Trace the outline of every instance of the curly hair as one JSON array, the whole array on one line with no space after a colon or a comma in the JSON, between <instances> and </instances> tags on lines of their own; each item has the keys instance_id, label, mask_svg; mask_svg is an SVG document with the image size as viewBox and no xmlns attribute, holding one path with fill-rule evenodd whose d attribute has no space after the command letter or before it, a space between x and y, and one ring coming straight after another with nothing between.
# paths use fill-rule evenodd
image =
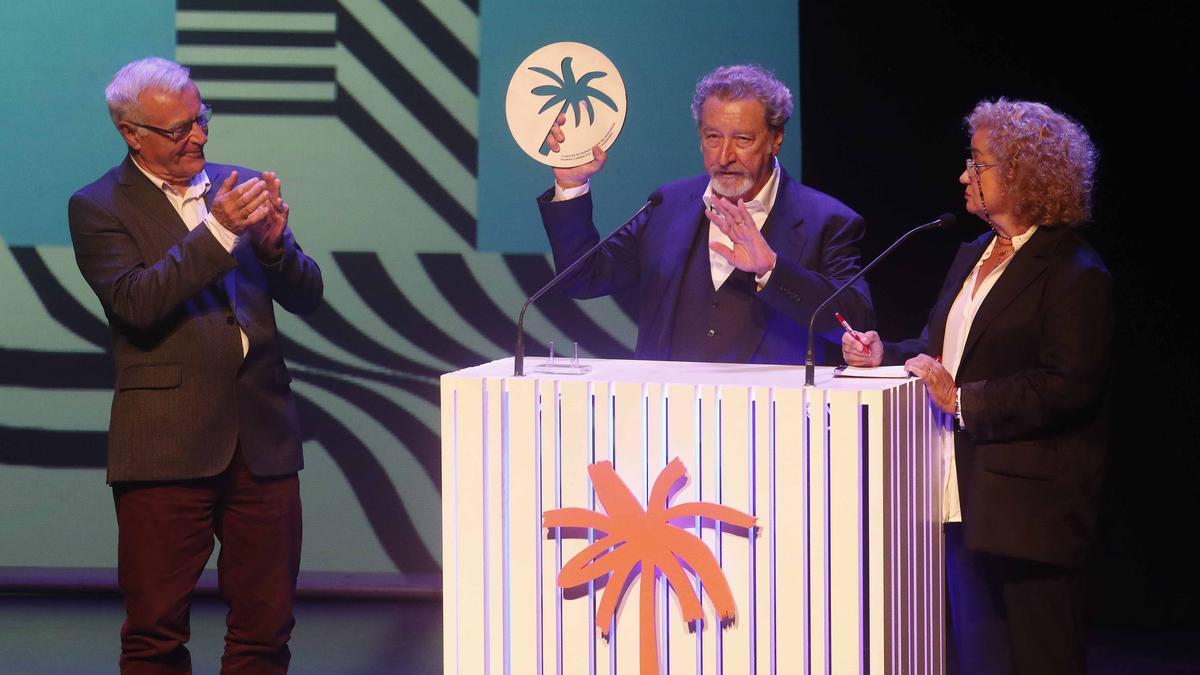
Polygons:
<instances>
[{"instance_id":1,"label":"curly hair","mask_svg":"<svg viewBox=\"0 0 1200 675\"><path fill-rule=\"evenodd\" d=\"M791 91L770 72L755 64L722 66L703 76L697 84L691 106L693 118L699 124L703 105L710 96L728 100L756 98L766 109L766 121L769 128L781 132L792 114L793 105Z\"/></svg>"},{"instance_id":2,"label":"curly hair","mask_svg":"<svg viewBox=\"0 0 1200 675\"><path fill-rule=\"evenodd\" d=\"M990 150L998 162L1002 186L1014 203L1014 215L1027 223L1043 225L1060 224L1079 226L1091 218L1094 175L1098 152L1081 124L1041 103L1000 98L994 101L981 100L965 119L970 134L983 129Z\"/></svg>"}]
</instances>

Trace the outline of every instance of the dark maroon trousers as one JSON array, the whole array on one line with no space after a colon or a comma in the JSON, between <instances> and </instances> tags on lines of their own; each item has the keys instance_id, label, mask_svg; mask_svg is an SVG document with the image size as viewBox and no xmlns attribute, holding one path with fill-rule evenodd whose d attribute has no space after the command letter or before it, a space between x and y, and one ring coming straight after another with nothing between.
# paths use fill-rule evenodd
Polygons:
<instances>
[{"instance_id":1,"label":"dark maroon trousers","mask_svg":"<svg viewBox=\"0 0 1200 675\"><path fill-rule=\"evenodd\" d=\"M287 645L294 622L293 599L300 558L302 532L298 474L266 478L251 475L238 449L229 467L217 477L182 481L117 483L113 487L119 533L118 554L118 582L124 596L126 619L121 631L121 672L126 675L191 673L190 655L185 645L190 636L190 596L214 548L214 537L222 543L217 563L220 592L229 608L221 673L285 674L291 656Z\"/></svg>"}]
</instances>

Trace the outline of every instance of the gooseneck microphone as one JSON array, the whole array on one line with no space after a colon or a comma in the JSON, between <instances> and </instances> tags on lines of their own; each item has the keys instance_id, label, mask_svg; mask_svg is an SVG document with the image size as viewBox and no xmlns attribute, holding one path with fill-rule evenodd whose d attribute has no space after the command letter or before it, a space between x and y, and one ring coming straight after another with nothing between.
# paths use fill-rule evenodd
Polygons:
<instances>
[{"instance_id":1,"label":"gooseneck microphone","mask_svg":"<svg viewBox=\"0 0 1200 675\"><path fill-rule=\"evenodd\" d=\"M663 197L660 191L654 191L647 199L646 203L624 223L602 239L554 277L525 301L520 310L517 323L517 335L514 352L514 376L523 377L524 346L523 341L523 320L528 307L556 285L578 267L581 263L589 258L615 235L626 228L648 209L658 206L662 201Z\"/></svg>"},{"instance_id":2,"label":"gooseneck microphone","mask_svg":"<svg viewBox=\"0 0 1200 675\"><path fill-rule=\"evenodd\" d=\"M924 230L940 228L948 228L954 225L956 219L954 215L949 213L944 213L938 219L921 225L907 232L822 302L813 312L808 328L807 347L805 363L805 386L813 386L815 375L814 350L814 328L816 317L830 302L886 257L903 242L913 235Z\"/></svg>"}]
</instances>

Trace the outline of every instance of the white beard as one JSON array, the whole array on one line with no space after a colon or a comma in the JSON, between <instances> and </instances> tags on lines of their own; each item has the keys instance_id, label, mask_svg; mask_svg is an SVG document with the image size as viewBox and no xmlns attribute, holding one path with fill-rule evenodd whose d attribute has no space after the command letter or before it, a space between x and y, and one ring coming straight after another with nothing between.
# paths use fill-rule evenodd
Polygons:
<instances>
[{"instance_id":1,"label":"white beard","mask_svg":"<svg viewBox=\"0 0 1200 675\"><path fill-rule=\"evenodd\" d=\"M747 176L730 177L726 176L714 176L710 174L711 181L713 192L724 197L734 200L746 194L753 186L753 180Z\"/></svg>"}]
</instances>

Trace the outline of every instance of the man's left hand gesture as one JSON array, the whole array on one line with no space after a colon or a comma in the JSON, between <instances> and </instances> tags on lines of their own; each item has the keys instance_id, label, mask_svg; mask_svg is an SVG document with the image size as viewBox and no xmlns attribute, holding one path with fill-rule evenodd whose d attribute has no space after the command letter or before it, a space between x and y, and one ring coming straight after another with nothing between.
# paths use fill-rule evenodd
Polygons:
<instances>
[{"instance_id":1,"label":"man's left hand gesture","mask_svg":"<svg viewBox=\"0 0 1200 675\"><path fill-rule=\"evenodd\" d=\"M718 242L710 242L709 247L739 269L760 276L774 269L777 257L758 229L744 202L739 199L736 205L722 196L715 196L707 217L732 241L732 248Z\"/></svg>"},{"instance_id":2,"label":"man's left hand gesture","mask_svg":"<svg viewBox=\"0 0 1200 675\"><path fill-rule=\"evenodd\" d=\"M948 413L954 413L956 394L956 384L954 379L938 360L925 354L919 354L905 362L906 370L922 380L925 385L931 401L942 411Z\"/></svg>"},{"instance_id":3,"label":"man's left hand gesture","mask_svg":"<svg viewBox=\"0 0 1200 675\"><path fill-rule=\"evenodd\" d=\"M282 199L281 192L281 183L276 174L270 171L262 173L262 180L266 183L269 194L267 216L256 224L250 231L250 235L258 256L262 261L272 261L278 259L283 253L282 235L288 223L289 207Z\"/></svg>"}]
</instances>

